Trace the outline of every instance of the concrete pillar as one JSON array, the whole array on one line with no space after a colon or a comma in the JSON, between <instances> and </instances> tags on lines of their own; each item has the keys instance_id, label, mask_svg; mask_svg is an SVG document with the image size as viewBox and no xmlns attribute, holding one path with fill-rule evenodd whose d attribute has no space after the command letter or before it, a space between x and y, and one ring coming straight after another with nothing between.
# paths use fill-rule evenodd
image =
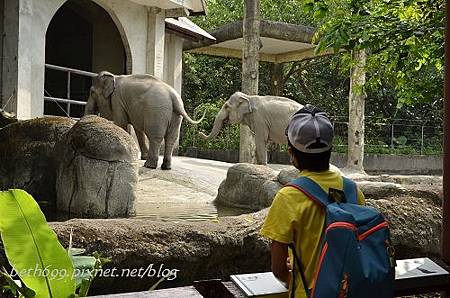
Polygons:
<instances>
[{"instance_id":1,"label":"concrete pillar","mask_svg":"<svg viewBox=\"0 0 450 298\"><path fill-rule=\"evenodd\" d=\"M2 108L4 107L6 111L17 113L17 80L18 64L17 59L18 53L19 9L19 1L5 1L3 13L4 16L3 21L4 26L2 31L3 35L9 37L4 39L2 51L2 92L1 96L2 100Z\"/></svg>"},{"instance_id":2,"label":"concrete pillar","mask_svg":"<svg viewBox=\"0 0 450 298\"><path fill-rule=\"evenodd\" d=\"M3 98L2 94L3 94L2 82L3 78L2 73L4 57L3 54L3 49L4 29L4 19L5 15L4 4L4 0L0 0L0 108L4 107L3 106Z\"/></svg>"},{"instance_id":3,"label":"concrete pillar","mask_svg":"<svg viewBox=\"0 0 450 298\"><path fill-rule=\"evenodd\" d=\"M18 119L29 119L43 115L44 72L45 54L45 29L38 27L43 25L38 20L41 16L38 10L39 4L29 0L22 0L18 1L5 1L5 23L4 32L9 37L4 39L3 54L4 59L3 68L3 102L8 102L5 110L16 113Z\"/></svg>"},{"instance_id":4,"label":"concrete pillar","mask_svg":"<svg viewBox=\"0 0 450 298\"><path fill-rule=\"evenodd\" d=\"M159 78L164 80L164 64L165 32L165 11L155 7L148 8L147 43L147 63L146 72Z\"/></svg>"},{"instance_id":5,"label":"concrete pillar","mask_svg":"<svg viewBox=\"0 0 450 298\"><path fill-rule=\"evenodd\" d=\"M164 81L176 89L175 90L181 95L182 81L182 60L183 48L182 50L183 43L183 39L172 34L166 34L166 49L164 73Z\"/></svg>"}]
</instances>

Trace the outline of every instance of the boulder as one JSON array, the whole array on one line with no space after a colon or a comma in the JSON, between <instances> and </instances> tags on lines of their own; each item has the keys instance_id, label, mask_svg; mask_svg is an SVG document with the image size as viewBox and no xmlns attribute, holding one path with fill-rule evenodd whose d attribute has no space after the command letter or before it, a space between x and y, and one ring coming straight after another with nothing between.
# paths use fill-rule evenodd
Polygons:
<instances>
[{"instance_id":1,"label":"boulder","mask_svg":"<svg viewBox=\"0 0 450 298\"><path fill-rule=\"evenodd\" d=\"M217 196L214 202L217 204L229 207L242 208L256 211L270 206L273 198L282 185L278 183L276 172L268 167L260 165L255 165L244 163L233 165L228 169L227 178L223 181L219 187Z\"/></svg>"},{"instance_id":2,"label":"boulder","mask_svg":"<svg viewBox=\"0 0 450 298\"><path fill-rule=\"evenodd\" d=\"M56 178L57 204L58 212L66 213L70 217L107 218L128 216L134 213L135 190L138 179L137 164L138 152L135 142L127 132L106 119L96 116L86 116L77 122L58 144L57 149L59 158Z\"/></svg>"},{"instance_id":3,"label":"boulder","mask_svg":"<svg viewBox=\"0 0 450 298\"><path fill-rule=\"evenodd\" d=\"M0 129L0 190L5 190L11 188L20 188L25 190L33 196L39 203L47 215L53 212L56 201L56 165L55 161L54 148L56 144L70 128L74 125L75 121L64 117L45 117L29 120L16 122Z\"/></svg>"}]
</instances>

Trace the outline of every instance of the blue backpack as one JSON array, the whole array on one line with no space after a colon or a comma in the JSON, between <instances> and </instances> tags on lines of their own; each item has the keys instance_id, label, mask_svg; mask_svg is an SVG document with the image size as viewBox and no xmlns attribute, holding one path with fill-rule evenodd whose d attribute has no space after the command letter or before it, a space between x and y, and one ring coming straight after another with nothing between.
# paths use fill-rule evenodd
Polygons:
<instances>
[{"instance_id":1,"label":"blue backpack","mask_svg":"<svg viewBox=\"0 0 450 298\"><path fill-rule=\"evenodd\" d=\"M321 187L312 180L306 177L301 177L291 181L287 186L295 187L316 203L326 208L326 220L321 252L311 290L308 289L302 264L298 256L298 252L293 244L290 245L295 259L293 271L295 283L296 266L299 272L308 297L313 298L384 298L393 297L393 289L395 277L395 261L387 222L381 213L374 208L358 205L357 200L358 195L356 183L347 178L343 177L343 191L331 189L328 195ZM294 297L295 285L292 292Z\"/></svg>"}]
</instances>

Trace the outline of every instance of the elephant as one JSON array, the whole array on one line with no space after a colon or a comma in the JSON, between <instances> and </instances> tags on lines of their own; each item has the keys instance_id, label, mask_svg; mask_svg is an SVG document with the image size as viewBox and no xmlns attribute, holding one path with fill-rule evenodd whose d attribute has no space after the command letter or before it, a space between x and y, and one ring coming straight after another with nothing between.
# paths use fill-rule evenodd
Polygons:
<instances>
[{"instance_id":1,"label":"elephant","mask_svg":"<svg viewBox=\"0 0 450 298\"><path fill-rule=\"evenodd\" d=\"M217 136L224 123L228 122L232 124L239 123L248 126L255 136L256 152L256 156L257 164L267 165L267 144L271 142L277 144L287 144L287 139L285 132L290 116L303 107L300 103L285 97L273 96L248 95L241 92L235 92L223 105L221 109L216 116L212 130L208 136L201 132L200 136L207 140L212 140Z\"/></svg>"},{"instance_id":2,"label":"elephant","mask_svg":"<svg viewBox=\"0 0 450 298\"><path fill-rule=\"evenodd\" d=\"M128 124L132 125L135 130L142 156L147 157L144 167L153 169L157 168L160 144L164 139L164 157L161 169L170 170L173 149L177 142L183 117L192 124L199 124L202 120L195 121L189 117L184 108L183 100L174 88L154 76L144 74L122 75L115 75L106 71L102 71L94 78L85 109L85 115L100 113L102 117L112 120L117 126L127 130ZM145 135L149 138L147 144Z\"/></svg>"}]
</instances>

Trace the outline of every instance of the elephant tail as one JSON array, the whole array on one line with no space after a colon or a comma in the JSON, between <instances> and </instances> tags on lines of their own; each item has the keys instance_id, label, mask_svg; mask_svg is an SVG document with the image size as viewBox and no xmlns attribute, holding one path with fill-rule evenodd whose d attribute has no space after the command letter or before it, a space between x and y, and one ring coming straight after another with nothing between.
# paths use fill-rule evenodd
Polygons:
<instances>
[{"instance_id":1,"label":"elephant tail","mask_svg":"<svg viewBox=\"0 0 450 298\"><path fill-rule=\"evenodd\" d=\"M206 115L207 110L205 108L205 110L202 116L199 120L193 120L187 113L184 108L184 106L183 102L181 98L178 94L174 94L173 97L177 97L174 100L174 111L181 115L184 118L189 122L193 124L198 124L203 121Z\"/></svg>"}]
</instances>

